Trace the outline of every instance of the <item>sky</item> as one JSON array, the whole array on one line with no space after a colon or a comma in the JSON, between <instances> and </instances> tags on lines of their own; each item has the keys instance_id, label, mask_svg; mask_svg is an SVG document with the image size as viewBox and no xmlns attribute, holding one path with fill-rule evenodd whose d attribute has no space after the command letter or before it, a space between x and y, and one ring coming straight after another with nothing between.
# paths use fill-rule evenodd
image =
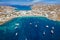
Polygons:
<instances>
[{"instance_id":1,"label":"sky","mask_svg":"<svg viewBox=\"0 0 60 40\"><path fill-rule=\"evenodd\" d=\"M25 5L23 4L27 5L28 3L28 5L33 4L37 2L41 2L50 3L55 4L53 3L60 4L60 0L0 0L0 4L8 4L19 5Z\"/></svg>"}]
</instances>

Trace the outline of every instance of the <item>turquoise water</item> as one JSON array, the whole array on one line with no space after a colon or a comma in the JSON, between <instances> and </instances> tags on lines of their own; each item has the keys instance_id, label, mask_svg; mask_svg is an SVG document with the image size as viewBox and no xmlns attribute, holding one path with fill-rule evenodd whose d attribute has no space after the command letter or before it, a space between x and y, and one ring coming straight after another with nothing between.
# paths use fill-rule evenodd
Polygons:
<instances>
[{"instance_id":1,"label":"turquoise water","mask_svg":"<svg viewBox=\"0 0 60 40\"><path fill-rule=\"evenodd\" d=\"M0 25L0 40L56 40L60 40L60 22L56 21L50 20L44 17L17 17L19 18L15 18L9 21L2 25ZM50 32L52 27L54 26L54 33L53 34ZM15 29L16 26L18 26L14 24L19 23L18 28ZM47 32L45 33L47 34L43 35L43 31ZM47 28L44 26L48 25L50 27ZM14 34L18 33L18 35L16 35ZM37 24L37 27L34 26ZM31 24L30 25L30 23L31 23ZM26 38L27 38L28 39L26 39Z\"/></svg>"}]
</instances>

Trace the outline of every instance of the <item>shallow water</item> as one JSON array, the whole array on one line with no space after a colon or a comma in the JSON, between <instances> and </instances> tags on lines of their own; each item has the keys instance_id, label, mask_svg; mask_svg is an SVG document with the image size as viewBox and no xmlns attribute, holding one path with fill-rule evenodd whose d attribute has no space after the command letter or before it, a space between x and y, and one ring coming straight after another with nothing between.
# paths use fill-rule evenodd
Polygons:
<instances>
[{"instance_id":1,"label":"shallow water","mask_svg":"<svg viewBox=\"0 0 60 40\"><path fill-rule=\"evenodd\" d=\"M9 21L2 25L0 25L0 40L60 40L60 22L47 19L48 18L40 17L17 17L19 18L15 18ZM51 33L51 30L53 30L53 33ZM15 24L18 23L18 25ZM48 25L48 27L45 26ZM54 27L54 29L51 28ZM16 27L17 27L17 28L16 29Z\"/></svg>"}]
</instances>

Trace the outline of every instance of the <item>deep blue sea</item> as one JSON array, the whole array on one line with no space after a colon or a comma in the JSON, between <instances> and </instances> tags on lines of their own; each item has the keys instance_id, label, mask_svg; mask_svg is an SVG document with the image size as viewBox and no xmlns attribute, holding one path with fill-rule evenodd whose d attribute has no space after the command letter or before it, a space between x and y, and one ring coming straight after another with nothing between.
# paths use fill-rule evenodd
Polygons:
<instances>
[{"instance_id":1,"label":"deep blue sea","mask_svg":"<svg viewBox=\"0 0 60 40\"><path fill-rule=\"evenodd\" d=\"M56 21L50 20L44 17L17 17L19 18L15 18L9 21L2 25L0 25L0 40L60 40L60 22ZM52 27L54 27L53 31L55 32L53 33L51 33ZM17 23L19 23L19 25L15 25ZM47 28L46 25L50 26ZM15 29L16 26L19 27ZM45 31L45 34L42 33ZM38 27L35 26L36 24L37 26ZM18 33L17 35L15 34Z\"/></svg>"},{"instance_id":2,"label":"deep blue sea","mask_svg":"<svg viewBox=\"0 0 60 40\"><path fill-rule=\"evenodd\" d=\"M30 6L22 5L8 5L16 8L16 10L31 10L31 6L29 5Z\"/></svg>"},{"instance_id":3,"label":"deep blue sea","mask_svg":"<svg viewBox=\"0 0 60 40\"><path fill-rule=\"evenodd\" d=\"M0 6L10 6L15 8L15 10L20 11L18 10L23 10L27 11L32 9L31 6L32 5L7 5L9 4L5 5L6 4L2 5L0 3Z\"/></svg>"}]
</instances>

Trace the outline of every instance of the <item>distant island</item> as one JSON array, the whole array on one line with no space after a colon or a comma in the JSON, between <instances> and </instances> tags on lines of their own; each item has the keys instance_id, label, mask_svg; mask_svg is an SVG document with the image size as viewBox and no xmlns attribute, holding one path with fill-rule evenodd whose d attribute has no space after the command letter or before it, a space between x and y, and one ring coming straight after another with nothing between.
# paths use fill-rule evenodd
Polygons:
<instances>
[{"instance_id":1,"label":"distant island","mask_svg":"<svg viewBox=\"0 0 60 40\"><path fill-rule=\"evenodd\" d=\"M31 17L31 16L35 17L40 16L45 17L51 20L56 21L60 21L60 5L57 5L53 4L55 5L42 4L33 4L35 5L31 5L31 10L14 10L17 8L10 6L0 6L0 25L1 25L6 22L14 18L19 17L29 17L27 16Z\"/></svg>"}]
</instances>

